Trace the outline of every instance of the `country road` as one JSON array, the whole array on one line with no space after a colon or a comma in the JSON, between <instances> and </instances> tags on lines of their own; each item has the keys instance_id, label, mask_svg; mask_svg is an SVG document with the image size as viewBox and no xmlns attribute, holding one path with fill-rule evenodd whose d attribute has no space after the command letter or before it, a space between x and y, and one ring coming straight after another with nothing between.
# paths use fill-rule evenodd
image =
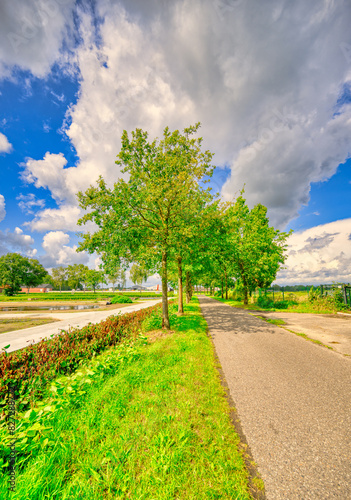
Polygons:
<instances>
[{"instance_id":1,"label":"country road","mask_svg":"<svg viewBox=\"0 0 351 500\"><path fill-rule=\"evenodd\" d=\"M56 311L41 313L36 312L15 314L17 318L22 317L50 317L58 320L55 322L33 327L1 334L0 337L0 353L2 348L10 344L6 352L11 352L25 347L32 343L36 343L44 338L59 334L61 330L67 330L71 327L82 327L90 323L97 323L112 315L123 314L149 307L161 301L161 299L157 299L135 304L118 309L100 311L100 310L93 311L71 312L73 313ZM0 318L13 317L13 314L10 313L6 314L1 314Z\"/></svg>"},{"instance_id":2,"label":"country road","mask_svg":"<svg viewBox=\"0 0 351 500\"><path fill-rule=\"evenodd\" d=\"M308 341L274 325L269 324L241 309L236 309L207 297L199 296L200 304L226 380L251 452L264 481L267 500L351 499L351 359Z\"/></svg>"}]
</instances>

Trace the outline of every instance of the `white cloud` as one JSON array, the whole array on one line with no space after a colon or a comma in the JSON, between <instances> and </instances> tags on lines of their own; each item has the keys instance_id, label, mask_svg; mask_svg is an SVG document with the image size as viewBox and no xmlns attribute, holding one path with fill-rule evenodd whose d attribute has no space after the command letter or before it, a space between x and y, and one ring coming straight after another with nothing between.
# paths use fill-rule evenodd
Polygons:
<instances>
[{"instance_id":1,"label":"white cloud","mask_svg":"<svg viewBox=\"0 0 351 500\"><path fill-rule=\"evenodd\" d=\"M77 206L65 205L57 209L47 209L37 212L33 220L25 223L25 227L30 227L31 231L43 232L51 230L79 231L83 231L84 227L82 228L77 225L77 221L82 215L82 211Z\"/></svg>"},{"instance_id":2,"label":"white cloud","mask_svg":"<svg viewBox=\"0 0 351 500\"><path fill-rule=\"evenodd\" d=\"M0 133L0 153L9 153L11 152L13 148L11 144L9 142L7 138L4 134Z\"/></svg>"},{"instance_id":3,"label":"white cloud","mask_svg":"<svg viewBox=\"0 0 351 500\"><path fill-rule=\"evenodd\" d=\"M20 194L20 195L16 197L16 200L19 200L18 207L24 212L28 214L34 214L33 209L34 207L43 208L45 205L45 200L41 199L37 199L33 193L30 193L27 195Z\"/></svg>"},{"instance_id":4,"label":"white cloud","mask_svg":"<svg viewBox=\"0 0 351 500\"><path fill-rule=\"evenodd\" d=\"M301 283L312 284L316 284L338 282L351 282L351 219L349 218L314 227L303 231L294 233L289 239L288 258L285 264L286 269L284 269L278 273L276 283L281 284L297 284Z\"/></svg>"},{"instance_id":5,"label":"white cloud","mask_svg":"<svg viewBox=\"0 0 351 500\"><path fill-rule=\"evenodd\" d=\"M11 252L19 252L24 254L29 257L33 257L37 254L37 250L32 248L34 243L34 239L29 235L25 235L20 228L16 227L13 233L8 230L4 232L0 230L0 255L2 255Z\"/></svg>"},{"instance_id":6,"label":"white cloud","mask_svg":"<svg viewBox=\"0 0 351 500\"><path fill-rule=\"evenodd\" d=\"M4 219L6 215L5 204L5 200L4 196L0 194L0 222Z\"/></svg>"},{"instance_id":7,"label":"white cloud","mask_svg":"<svg viewBox=\"0 0 351 500\"><path fill-rule=\"evenodd\" d=\"M215 152L215 163L231 165L232 173L222 190L223 198L230 198L245 185L245 195L250 205L260 202L269 208L268 214L273 225L283 226L296 216L301 205L308 204L311 183L329 178L334 174L338 165L350 155L351 105L338 99L351 81L351 63L344 49L351 41L349 26L351 6L348 0L332 1L285 0L214 2L210 0L178 0L160 3L153 0L132 0L124 1L100 0L95 3L96 15L103 20L96 38L96 22L88 12L78 8L80 44L71 56L66 52L67 61L79 69L80 89L77 103L68 109L64 128L80 159L77 166L68 166L64 156L47 153L43 160L27 160L24 177L27 181L50 190L54 199L60 204L76 205L75 193L84 190L101 175L111 184L121 174L114 162L120 146L120 139L123 129L131 130L140 127L149 131L151 137L160 136L164 127L181 128L201 120L205 147ZM62 39L64 20L59 16L56 29ZM58 58L59 44L52 42L51 55ZM41 68L48 67L49 57Z\"/></svg>"},{"instance_id":8,"label":"white cloud","mask_svg":"<svg viewBox=\"0 0 351 500\"><path fill-rule=\"evenodd\" d=\"M36 77L43 77L47 75L51 67L60 57L60 51L63 40L67 40L67 29L72 28L73 24L72 12L75 4L74 0L11 0L11 2L2 2L0 9L0 30L2 41L0 48L0 77L11 77L16 67L28 70Z\"/></svg>"},{"instance_id":9,"label":"white cloud","mask_svg":"<svg viewBox=\"0 0 351 500\"><path fill-rule=\"evenodd\" d=\"M44 236L42 246L45 251L45 255L41 256L40 259L44 266L48 268L59 266L64 266L81 263L86 264L89 260L89 256L86 252L76 253L77 248L76 244L72 247L68 245L70 240L70 236L62 231L51 231Z\"/></svg>"}]
</instances>

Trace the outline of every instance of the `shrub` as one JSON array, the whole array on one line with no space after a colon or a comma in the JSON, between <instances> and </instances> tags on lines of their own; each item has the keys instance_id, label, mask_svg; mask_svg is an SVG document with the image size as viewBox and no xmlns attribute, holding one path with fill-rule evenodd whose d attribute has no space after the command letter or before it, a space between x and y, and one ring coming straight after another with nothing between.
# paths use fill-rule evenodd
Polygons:
<instances>
[{"instance_id":1,"label":"shrub","mask_svg":"<svg viewBox=\"0 0 351 500\"><path fill-rule=\"evenodd\" d=\"M30 345L24 349L10 353L4 352L0 354L0 411L5 402L8 384L12 382L16 387L17 396L27 393L38 396L42 395L48 382L60 375L70 374L83 363L108 347L118 344L122 338L135 335L140 331L142 323L152 312L160 308L162 304L157 304L151 307L122 315L111 316L97 324L90 324L80 329L76 328L66 331L47 340L43 340L36 344Z\"/></svg>"},{"instance_id":2,"label":"shrub","mask_svg":"<svg viewBox=\"0 0 351 500\"><path fill-rule=\"evenodd\" d=\"M279 309L287 309L289 306L289 302L285 300L283 301L278 301L273 303L273 307Z\"/></svg>"},{"instance_id":3,"label":"shrub","mask_svg":"<svg viewBox=\"0 0 351 500\"><path fill-rule=\"evenodd\" d=\"M133 302L131 298L122 295L120 296L116 296L111 299L111 304L122 303L131 303Z\"/></svg>"},{"instance_id":4,"label":"shrub","mask_svg":"<svg viewBox=\"0 0 351 500\"><path fill-rule=\"evenodd\" d=\"M269 309L274 308L274 304L273 300L265 296L259 296L257 300L257 305L262 308L267 309Z\"/></svg>"}]
</instances>

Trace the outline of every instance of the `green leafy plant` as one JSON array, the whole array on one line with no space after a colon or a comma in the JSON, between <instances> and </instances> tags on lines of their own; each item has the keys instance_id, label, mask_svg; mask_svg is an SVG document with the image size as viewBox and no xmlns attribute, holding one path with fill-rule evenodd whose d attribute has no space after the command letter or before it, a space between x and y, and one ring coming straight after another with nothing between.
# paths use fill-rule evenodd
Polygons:
<instances>
[{"instance_id":1,"label":"green leafy plant","mask_svg":"<svg viewBox=\"0 0 351 500\"><path fill-rule=\"evenodd\" d=\"M111 299L111 304L124 303L131 303L133 302L131 298L126 296L116 296Z\"/></svg>"}]
</instances>

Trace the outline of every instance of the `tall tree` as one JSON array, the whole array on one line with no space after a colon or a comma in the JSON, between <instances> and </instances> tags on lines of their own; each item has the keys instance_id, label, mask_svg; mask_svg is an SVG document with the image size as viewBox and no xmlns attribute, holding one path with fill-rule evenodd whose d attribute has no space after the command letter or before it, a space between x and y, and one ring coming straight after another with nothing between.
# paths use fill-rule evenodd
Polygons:
<instances>
[{"instance_id":1,"label":"tall tree","mask_svg":"<svg viewBox=\"0 0 351 500\"><path fill-rule=\"evenodd\" d=\"M147 281L148 277L148 273L146 269L141 265L134 263L131 268L130 271L130 278L132 282L141 286L143 282L143 281ZM140 292L141 294L141 290L140 288Z\"/></svg>"},{"instance_id":2,"label":"tall tree","mask_svg":"<svg viewBox=\"0 0 351 500\"><path fill-rule=\"evenodd\" d=\"M28 288L39 284L47 274L47 272L37 259L29 259L17 253L9 253L0 257L0 283L5 287L4 290L6 294L11 295L18 293L21 289L21 285L26 285Z\"/></svg>"},{"instance_id":3,"label":"tall tree","mask_svg":"<svg viewBox=\"0 0 351 500\"><path fill-rule=\"evenodd\" d=\"M281 264L283 264L286 258L286 240L291 233L280 232L269 225L269 221L267 217L267 208L260 204L257 205L250 211L243 196L239 196L234 204L228 208L225 214L229 240L232 250L230 261L233 267L236 277L241 279L243 285L244 295L244 304L248 304L248 295L258 287L269 287L274 280Z\"/></svg>"},{"instance_id":4,"label":"tall tree","mask_svg":"<svg viewBox=\"0 0 351 500\"><path fill-rule=\"evenodd\" d=\"M69 287L73 289L77 289L81 287L84 282L86 273L89 269L88 267L83 265L84 264L75 264L71 265L68 265L67 270L67 278Z\"/></svg>"},{"instance_id":5,"label":"tall tree","mask_svg":"<svg viewBox=\"0 0 351 500\"><path fill-rule=\"evenodd\" d=\"M84 278L85 282L88 286L92 287L95 294L96 287L101 283L106 283L105 277L103 272L101 271L91 269L87 269L85 272Z\"/></svg>"},{"instance_id":6,"label":"tall tree","mask_svg":"<svg viewBox=\"0 0 351 500\"><path fill-rule=\"evenodd\" d=\"M48 274L46 269L41 265L37 259L28 259L28 260L22 280L22 284L27 286L29 292L30 287L34 287L38 285L43 282L43 280Z\"/></svg>"},{"instance_id":7,"label":"tall tree","mask_svg":"<svg viewBox=\"0 0 351 500\"><path fill-rule=\"evenodd\" d=\"M213 155L208 151L201 152L202 139L190 137L198 131L200 124L184 129L183 135L178 130L171 132L165 127L162 140L148 141L148 134L140 129L132 132L132 138L124 131L122 137L122 146L116 162L129 177L128 181L121 179L115 184L113 190L108 189L104 180L100 178L97 187L91 187L84 193L77 193L81 208L91 210L79 220L78 224L94 221L100 229L94 234L82 234L83 241L79 244L79 250L97 251L101 254L105 267L126 258L130 262L147 262L146 267L160 272L162 279L162 293L163 327L170 329L168 309L168 267L169 259L174 257L176 237L190 221L189 216L192 212L189 208L198 197L200 182L212 175L213 168L210 164Z\"/></svg>"},{"instance_id":8,"label":"tall tree","mask_svg":"<svg viewBox=\"0 0 351 500\"><path fill-rule=\"evenodd\" d=\"M55 286L56 287L60 289L60 293L62 291L62 287L67 278L67 270L62 266L60 266L56 268L52 268L51 272L53 281Z\"/></svg>"}]
</instances>

